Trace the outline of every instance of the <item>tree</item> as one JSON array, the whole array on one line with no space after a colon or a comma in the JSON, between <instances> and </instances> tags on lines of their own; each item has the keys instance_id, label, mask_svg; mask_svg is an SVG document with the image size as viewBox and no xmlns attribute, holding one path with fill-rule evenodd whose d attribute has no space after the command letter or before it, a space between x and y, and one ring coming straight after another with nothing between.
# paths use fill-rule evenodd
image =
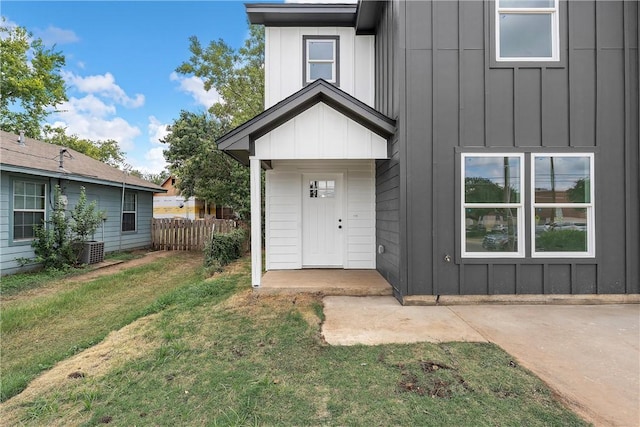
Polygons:
<instances>
[{"instance_id":1,"label":"tree","mask_svg":"<svg viewBox=\"0 0 640 427\"><path fill-rule=\"evenodd\" d=\"M164 153L170 170L177 178L176 187L185 198L195 196L206 201L230 207L243 218L247 215L250 209L249 175L247 169L230 157L216 148L215 139L222 134L222 125L208 113L193 113L182 110L178 118L169 127L169 133L161 142L168 144L169 148Z\"/></svg>"},{"instance_id":2,"label":"tree","mask_svg":"<svg viewBox=\"0 0 640 427\"><path fill-rule=\"evenodd\" d=\"M0 26L0 62L2 69L0 76L0 129L18 134L23 129L28 137L41 138L41 124L56 106L67 100L65 84L60 73L61 69L65 64L65 57L59 52L45 47L41 39L33 38L32 34L22 27L9 27L6 23L3 17Z\"/></svg>"},{"instance_id":3,"label":"tree","mask_svg":"<svg viewBox=\"0 0 640 427\"><path fill-rule=\"evenodd\" d=\"M123 163L125 159L123 151L120 148L118 142L114 140L96 141L81 138L76 135L66 135L65 130L61 128L53 128L45 125L45 129L43 141L57 145L73 149L90 157L103 162L114 167L120 167Z\"/></svg>"},{"instance_id":4,"label":"tree","mask_svg":"<svg viewBox=\"0 0 640 427\"><path fill-rule=\"evenodd\" d=\"M226 132L250 119L264 110L264 27L256 25L250 25L250 36L245 43L237 52L222 40L212 41L204 50L196 35L190 38L190 59L179 66L176 71L185 75L194 75L203 79L205 89L210 91L213 87L220 95L223 101L213 105L208 111L219 121L222 131Z\"/></svg>"},{"instance_id":5,"label":"tree","mask_svg":"<svg viewBox=\"0 0 640 427\"><path fill-rule=\"evenodd\" d=\"M132 175L153 183L159 185L161 185L170 175L168 171L164 170L158 173L144 173L138 170L133 169L130 173Z\"/></svg>"},{"instance_id":6,"label":"tree","mask_svg":"<svg viewBox=\"0 0 640 427\"><path fill-rule=\"evenodd\" d=\"M183 111L169 128L169 135L162 141L170 146L164 153L170 170L177 178L177 188L184 197L194 196L210 202L231 207L242 217L248 215L250 208L249 171L233 159L218 150L214 140L263 111L264 105L264 27L252 25L250 29L250 36L241 48L236 51L222 40L213 41L204 49L196 36L190 38L191 57L177 68L177 72L186 75L194 75L202 79L206 90L216 89L222 100L210 107L208 113L199 114Z\"/></svg>"}]
</instances>

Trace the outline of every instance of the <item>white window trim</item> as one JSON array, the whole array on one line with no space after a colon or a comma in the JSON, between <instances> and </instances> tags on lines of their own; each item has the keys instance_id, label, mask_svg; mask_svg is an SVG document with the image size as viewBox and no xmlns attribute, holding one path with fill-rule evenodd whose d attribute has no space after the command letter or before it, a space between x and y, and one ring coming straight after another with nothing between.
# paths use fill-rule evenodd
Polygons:
<instances>
[{"instance_id":1,"label":"white window trim","mask_svg":"<svg viewBox=\"0 0 640 427\"><path fill-rule=\"evenodd\" d=\"M15 238L14 232L13 230L15 225L14 220L14 212L40 212L44 213L44 221L47 222L47 211L46 207L47 201L47 184L43 182L26 180L22 179L16 179L12 181L11 194L11 208L12 206L11 215L11 237L13 242L27 242L31 241L36 237L24 238ZM44 197L45 205L44 209L15 209L15 185L17 182L28 183L34 183L40 185L44 185Z\"/></svg>"},{"instance_id":2,"label":"white window trim","mask_svg":"<svg viewBox=\"0 0 640 427\"><path fill-rule=\"evenodd\" d=\"M495 26L495 42L496 62L556 62L560 61L559 22L559 0L554 0L554 7L550 8L501 8L499 4L500 0L495 0L495 14L494 18ZM521 14L540 14L551 15L552 23L552 53L551 57L501 57L500 52L500 14L514 14L516 13Z\"/></svg>"},{"instance_id":3,"label":"white window trim","mask_svg":"<svg viewBox=\"0 0 640 427\"><path fill-rule=\"evenodd\" d=\"M531 206L530 210L531 218L530 242L532 258L595 258L595 178L594 153L531 153L531 167L530 188ZM590 162L590 203L535 203L535 157L588 157ZM535 248L535 211L537 207L548 208L552 207L565 208L585 208L587 211L587 252L537 252Z\"/></svg>"},{"instance_id":4,"label":"white window trim","mask_svg":"<svg viewBox=\"0 0 640 427\"><path fill-rule=\"evenodd\" d=\"M525 159L524 153L484 153L475 152L473 153L461 153L461 195L460 230L461 256L464 258L525 258L525 243L524 239L525 227L525 208L524 204L525 196L525 187L524 183L525 171L524 167ZM465 203L465 160L469 157L516 157L520 159L520 203ZM470 252L466 251L466 208L487 208L488 206L492 207L507 208L518 208L517 220L518 248L518 252Z\"/></svg>"},{"instance_id":5,"label":"white window trim","mask_svg":"<svg viewBox=\"0 0 640 427\"><path fill-rule=\"evenodd\" d=\"M316 79L310 79L311 71L311 63L332 63L332 78L326 82L337 84L337 60L338 62L337 53L337 47L338 39L331 37L333 38L305 38L305 65L306 69L305 80L306 80L305 84L309 84L315 81ZM310 42L331 42L333 49L333 59L329 60L311 60L309 57L309 53L310 51L309 46Z\"/></svg>"},{"instance_id":6,"label":"white window trim","mask_svg":"<svg viewBox=\"0 0 640 427\"><path fill-rule=\"evenodd\" d=\"M131 211L124 210L124 205L123 205L121 221L121 233L133 233L138 231L137 226L137 221L138 195L136 192L130 191L125 191L125 196L128 192L128 194L133 194L135 203L135 210ZM124 214L132 214L130 213L134 214L134 229L132 230L123 230L124 224Z\"/></svg>"}]
</instances>

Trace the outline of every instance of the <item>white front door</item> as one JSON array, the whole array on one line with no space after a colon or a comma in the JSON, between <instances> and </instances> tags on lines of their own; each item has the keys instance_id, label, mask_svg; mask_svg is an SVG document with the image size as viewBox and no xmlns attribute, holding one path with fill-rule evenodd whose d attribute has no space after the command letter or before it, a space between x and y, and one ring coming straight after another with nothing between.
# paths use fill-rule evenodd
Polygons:
<instances>
[{"instance_id":1,"label":"white front door","mask_svg":"<svg viewBox=\"0 0 640 427\"><path fill-rule=\"evenodd\" d=\"M338 268L343 266L343 236L345 225L343 214L343 174L331 173L326 174L303 174L302 191L302 233L303 244L302 259L303 267L317 268L321 267Z\"/></svg>"}]
</instances>

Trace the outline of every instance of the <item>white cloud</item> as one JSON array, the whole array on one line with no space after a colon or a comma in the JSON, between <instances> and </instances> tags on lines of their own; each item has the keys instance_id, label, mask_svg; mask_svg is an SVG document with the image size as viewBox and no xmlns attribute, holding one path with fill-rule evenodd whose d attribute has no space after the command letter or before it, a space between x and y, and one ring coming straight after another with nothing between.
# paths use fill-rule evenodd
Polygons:
<instances>
[{"instance_id":1,"label":"white cloud","mask_svg":"<svg viewBox=\"0 0 640 427\"><path fill-rule=\"evenodd\" d=\"M161 123L155 116L150 116L149 119L148 131L149 137L149 141L152 143L160 143L160 140L165 138L169 132L167 128L169 125Z\"/></svg>"},{"instance_id":2,"label":"white cloud","mask_svg":"<svg viewBox=\"0 0 640 427\"><path fill-rule=\"evenodd\" d=\"M60 106L58 111L52 114L53 121L52 126L66 128L66 134L75 134L82 138L93 140L105 140L112 139L117 141L121 149L125 151L134 147L134 139L141 134L140 129L131 125L121 117L110 117L117 112L114 106L106 104L91 94L83 98L72 98Z\"/></svg>"},{"instance_id":3,"label":"white cloud","mask_svg":"<svg viewBox=\"0 0 640 427\"><path fill-rule=\"evenodd\" d=\"M73 30L69 30L63 29L53 26L49 26L46 30L36 29L34 32L36 36L42 39L45 44L49 46L54 45L58 45L74 43L80 40Z\"/></svg>"},{"instance_id":4,"label":"white cloud","mask_svg":"<svg viewBox=\"0 0 640 427\"><path fill-rule=\"evenodd\" d=\"M202 79L194 76L190 77L184 77L174 72L170 76L170 80L179 82L179 89L183 92L189 94L199 104L207 108L209 108L216 103L223 101L217 91L213 88L207 92L204 88L204 83Z\"/></svg>"},{"instance_id":5,"label":"white cloud","mask_svg":"<svg viewBox=\"0 0 640 427\"><path fill-rule=\"evenodd\" d=\"M156 174L161 172L166 168L167 164L163 154L164 147L154 147L146 152L144 156L144 165L138 164L140 163L133 159L127 160L132 164L133 168L143 173L152 173Z\"/></svg>"},{"instance_id":6,"label":"white cloud","mask_svg":"<svg viewBox=\"0 0 640 427\"><path fill-rule=\"evenodd\" d=\"M145 99L144 95L140 94L136 94L134 98L129 97L126 93L120 86L116 84L114 76L108 72L103 75L95 75L83 77L67 71L62 71L62 75L66 83L82 93L97 94L109 98L122 105L129 108L136 108L144 105Z\"/></svg>"},{"instance_id":7,"label":"white cloud","mask_svg":"<svg viewBox=\"0 0 640 427\"><path fill-rule=\"evenodd\" d=\"M71 97L68 102L64 102L57 107L58 111L69 112L76 114L81 114L79 113L87 114L98 117L104 117L116 113L116 109L114 105L107 104L92 94L90 94L82 98Z\"/></svg>"}]
</instances>

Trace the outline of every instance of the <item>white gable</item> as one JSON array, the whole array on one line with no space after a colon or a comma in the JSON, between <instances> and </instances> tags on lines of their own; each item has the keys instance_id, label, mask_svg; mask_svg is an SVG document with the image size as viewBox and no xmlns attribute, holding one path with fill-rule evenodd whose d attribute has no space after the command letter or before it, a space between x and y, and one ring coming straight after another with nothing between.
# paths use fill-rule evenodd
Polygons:
<instances>
[{"instance_id":1,"label":"white gable","mask_svg":"<svg viewBox=\"0 0 640 427\"><path fill-rule=\"evenodd\" d=\"M323 103L318 103L255 141L255 157L262 160L289 159L378 159L387 158L387 140Z\"/></svg>"}]
</instances>

